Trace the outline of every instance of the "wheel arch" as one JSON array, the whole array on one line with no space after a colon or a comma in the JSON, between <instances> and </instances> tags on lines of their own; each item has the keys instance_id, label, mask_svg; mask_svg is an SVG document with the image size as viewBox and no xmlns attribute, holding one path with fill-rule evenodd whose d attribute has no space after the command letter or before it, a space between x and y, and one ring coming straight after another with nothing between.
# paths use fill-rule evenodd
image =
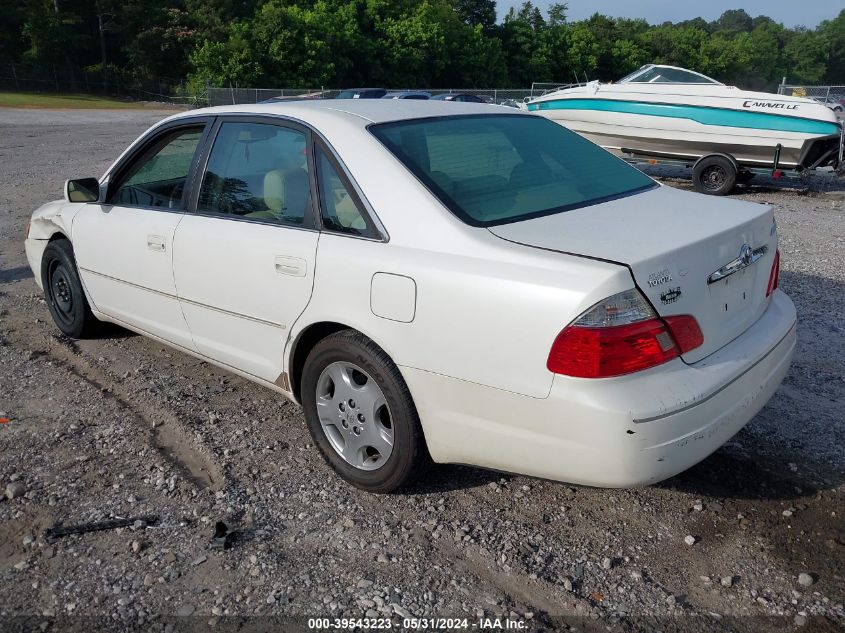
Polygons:
<instances>
[{"instance_id":1,"label":"wheel arch","mask_svg":"<svg viewBox=\"0 0 845 633\"><path fill-rule=\"evenodd\" d=\"M301 402L301 379L307 357L313 348L324 338L336 332L347 329L361 331L351 326L335 321L321 321L310 324L298 334L293 342L289 359L289 370L290 390L297 402Z\"/></svg>"},{"instance_id":2,"label":"wheel arch","mask_svg":"<svg viewBox=\"0 0 845 633\"><path fill-rule=\"evenodd\" d=\"M302 329L295 337L291 345L291 350L288 357L288 376L290 391L297 402L301 404L301 381L305 363L310 352L320 341L334 333L344 330L351 330L361 334L369 339L378 346L397 364L392 355L372 333L361 327L338 321L323 320L313 322ZM400 374L403 372L396 364Z\"/></svg>"}]
</instances>

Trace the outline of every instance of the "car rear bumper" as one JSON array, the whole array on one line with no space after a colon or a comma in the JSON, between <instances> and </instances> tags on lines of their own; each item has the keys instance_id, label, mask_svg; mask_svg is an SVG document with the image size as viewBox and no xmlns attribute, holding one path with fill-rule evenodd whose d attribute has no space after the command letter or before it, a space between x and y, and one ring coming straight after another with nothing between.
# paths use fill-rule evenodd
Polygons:
<instances>
[{"instance_id":1,"label":"car rear bumper","mask_svg":"<svg viewBox=\"0 0 845 633\"><path fill-rule=\"evenodd\" d=\"M548 398L532 398L407 367L401 368L417 405L429 450L435 461L471 464L493 469L594 486L623 487L650 484L672 476L701 461L725 443L758 413L778 388L788 370L796 343L796 312L790 298L777 290L764 314L750 329L719 351L690 366L677 359L659 367L618 378L593 380L556 376Z\"/></svg>"}]
</instances>

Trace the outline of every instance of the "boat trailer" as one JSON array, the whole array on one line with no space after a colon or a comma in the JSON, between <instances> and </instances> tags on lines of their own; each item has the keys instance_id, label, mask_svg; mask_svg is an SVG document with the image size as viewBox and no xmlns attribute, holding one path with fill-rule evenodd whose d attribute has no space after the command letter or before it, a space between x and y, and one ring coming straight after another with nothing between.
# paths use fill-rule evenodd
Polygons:
<instances>
[{"instance_id":1,"label":"boat trailer","mask_svg":"<svg viewBox=\"0 0 845 633\"><path fill-rule=\"evenodd\" d=\"M629 148L619 148L625 160L634 166L645 165L684 167L692 170L694 187L701 193L712 195L727 195L734 191L736 184L747 184L757 175L767 176L777 180L804 180L820 166L830 164L831 158L834 172L838 177L845 177L845 121L840 126L840 136L838 144L825 151L809 165L792 168L781 167L780 160L782 147L779 143L775 149L770 166L757 163L742 163L733 156L725 153L715 153L702 156L681 156L651 151L647 152Z\"/></svg>"}]
</instances>

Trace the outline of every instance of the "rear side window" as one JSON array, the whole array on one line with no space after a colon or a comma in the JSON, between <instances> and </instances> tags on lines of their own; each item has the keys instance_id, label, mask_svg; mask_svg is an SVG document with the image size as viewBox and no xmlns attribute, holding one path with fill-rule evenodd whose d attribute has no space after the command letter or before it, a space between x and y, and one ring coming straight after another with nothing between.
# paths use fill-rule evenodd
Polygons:
<instances>
[{"instance_id":1,"label":"rear side window","mask_svg":"<svg viewBox=\"0 0 845 633\"><path fill-rule=\"evenodd\" d=\"M597 146L559 125L539 116L517 115L471 115L409 120L370 126L372 133L402 162L460 219L473 226L492 226L561 212L632 194L658 185L636 169Z\"/></svg>"},{"instance_id":2,"label":"rear side window","mask_svg":"<svg viewBox=\"0 0 845 633\"><path fill-rule=\"evenodd\" d=\"M333 232L363 237L375 238L379 236L378 232L372 221L364 211L360 202L346 180L341 175L335 163L321 147L317 146L315 157L316 158L321 215L324 229Z\"/></svg>"},{"instance_id":3,"label":"rear side window","mask_svg":"<svg viewBox=\"0 0 845 633\"><path fill-rule=\"evenodd\" d=\"M302 131L270 124L238 122L227 122L222 124L211 152L201 188L197 208L200 213L236 216L258 221L289 225L301 225L310 223L310 185L306 149L306 134Z\"/></svg>"}]
</instances>

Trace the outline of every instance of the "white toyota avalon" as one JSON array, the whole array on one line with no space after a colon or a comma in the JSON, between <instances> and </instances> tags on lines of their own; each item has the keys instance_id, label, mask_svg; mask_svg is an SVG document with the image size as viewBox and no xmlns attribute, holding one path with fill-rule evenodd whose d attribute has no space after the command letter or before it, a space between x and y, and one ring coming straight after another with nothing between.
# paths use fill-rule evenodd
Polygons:
<instances>
[{"instance_id":1,"label":"white toyota avalon","mask_svg":"<svg viewBox=\"0 0 845 633\"><path fill-rule=\"evenodd\" d=\"M301 404L314 441L337 474L366 491L391 492L409 481L426 461L460 463L589 485L616 487L655 483L700 462L735 434L769 401L788 369L795 345L796 315L792 301L778 289L779 253L772 207L687 193L660 185L589 141L542 117L490 105L413 101L296 102L206 109L177 114L152 127L125 151L103 177L67 181L64 199L46 204L32 214L25 251L58 328L69 337L85 337L103 320L116 323L221 366Z\"/></svg>"}]
</instances>

